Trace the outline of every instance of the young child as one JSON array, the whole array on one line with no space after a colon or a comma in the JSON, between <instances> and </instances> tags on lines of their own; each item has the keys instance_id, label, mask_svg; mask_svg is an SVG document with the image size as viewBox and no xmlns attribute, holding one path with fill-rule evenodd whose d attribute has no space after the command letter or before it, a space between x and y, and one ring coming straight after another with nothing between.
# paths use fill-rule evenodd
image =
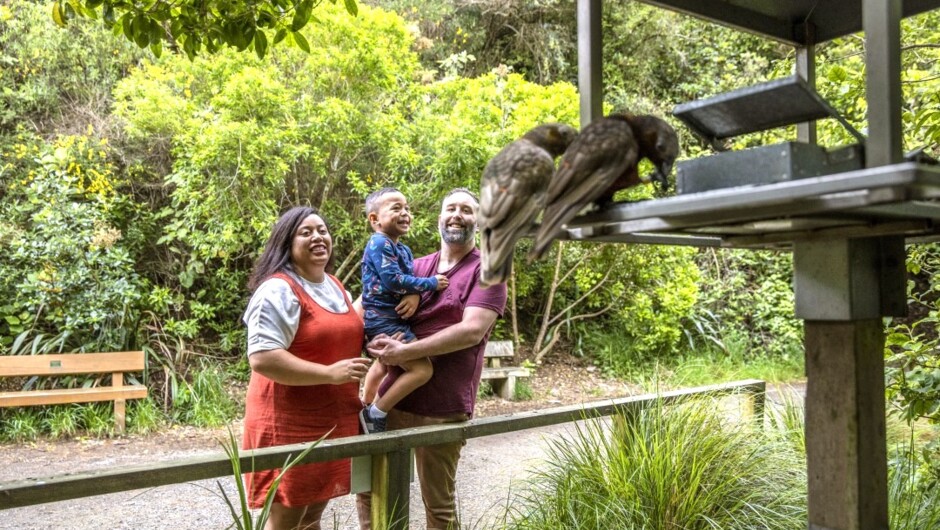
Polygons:
<instances>
[{"instance_id":1,"label":"young child","mask_svg":"<svg viewBox=\"0 0 940 530\"><path fill-rule=\"evenodd\" d=\"M399 238L410 230L411 216L405 196L396 188L383 188L370 194L366 199L366 211L369 223L374 232L366 245L361 266L363 291L362 298L366 336L369 341L379 334L393 335L402 332L404 341L413 341L416 337L403 319L412 315L417 307L411 307L400 316L396 309L403 295L445 289L449 283L446 276L440 274L426 278L413 276L413 255L409 247L399 242ZM363 401L369 404L360 413L360 422L365 433L384 432L387 413L405 396L428 381L434 371L429 359L424 358L401 364L404 372L384 394L373 401L387 369L380 363L374 362L366 375Z\"/></svg>"}]
</instances>

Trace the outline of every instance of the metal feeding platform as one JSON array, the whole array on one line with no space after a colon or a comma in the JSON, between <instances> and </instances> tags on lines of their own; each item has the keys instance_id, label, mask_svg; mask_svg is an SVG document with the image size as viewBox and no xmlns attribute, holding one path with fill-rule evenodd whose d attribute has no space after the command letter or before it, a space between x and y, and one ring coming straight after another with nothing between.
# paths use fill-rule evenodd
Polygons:
<instances>
[{"instance_id":1,"label":"metal feeding platform","mask_svg":"<svg viewBox=\"0 0 940 530\"><path fill-rule=\"evenodd\" d=\"M677 193L676 197L610 205L603 210L580 216L568 224L568 238L578 240L735 247L782 248L800 240L893 235L924 238L940 235L940 184L940 167L909 162L865 170L865 137L800 78L795 75L678 106L673 114L719 153L677 163ZM724 150L723 140L744 134L826 118L838 120L860 143L829 150L815 144L788 142L733 151Z\"/></svg>"},{"instance_id":2,"label":"metal feeding platform","mask_svg":"<svg viewBox=\"0 0 940 530\"><path fill-rule=\"evenodd\" d=\"M706 246L773 248L787 247L795 241L816 239L895 235L920 238L940 235L940 167L908 163L769 184L733 187L641 202L615 204L603 210L575 218L568 226L569 239L601 242L625 242Z\"/></svg>"}]
</instances>

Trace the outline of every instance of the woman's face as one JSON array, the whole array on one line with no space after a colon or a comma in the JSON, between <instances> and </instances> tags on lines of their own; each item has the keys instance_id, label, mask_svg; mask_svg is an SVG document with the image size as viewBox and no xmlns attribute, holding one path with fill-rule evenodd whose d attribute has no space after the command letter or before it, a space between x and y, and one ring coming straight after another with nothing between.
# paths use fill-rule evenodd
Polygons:
<instances>
[{"instance_id":1,"label":"woman's face","mask_svg":"<svg viewBox=\"0 0 940 530\"><path fill-rule=\"evenodd\" d=\"M322 218L314 213L304 219L294 233L291 250L291 260L294 265L303 269L311 267L323 270L329 260L332 250L332 240L328 229Z\"/></svg>"}]
</instances>

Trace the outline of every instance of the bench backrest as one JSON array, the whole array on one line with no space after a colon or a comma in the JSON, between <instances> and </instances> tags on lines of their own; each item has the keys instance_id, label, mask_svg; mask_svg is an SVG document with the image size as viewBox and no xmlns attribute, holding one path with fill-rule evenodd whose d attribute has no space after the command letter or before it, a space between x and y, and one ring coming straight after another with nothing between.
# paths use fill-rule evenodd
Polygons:
<instances>
[{"instance_id":1,"label":"bench backrest","mask_svg":"<svg viewBox=\"0 0 940 530\"><path fill-rule=\"evenodd\" d=\"M127 351L86 354L53 354L0 356L0 377L61 375L143 371L145 367L145 357L143 351Z\"/></svg>"},{"instance_id":2,"label":"bench backrest","mask_svg":"<svg viewBox=\"0 0 940 530\"><path fill-rule=\"evenodd\" d=\"M484 353L484 358L514 357L514 347L512 341L489 341L486 346Z\"/></svg>"}]
</instances>

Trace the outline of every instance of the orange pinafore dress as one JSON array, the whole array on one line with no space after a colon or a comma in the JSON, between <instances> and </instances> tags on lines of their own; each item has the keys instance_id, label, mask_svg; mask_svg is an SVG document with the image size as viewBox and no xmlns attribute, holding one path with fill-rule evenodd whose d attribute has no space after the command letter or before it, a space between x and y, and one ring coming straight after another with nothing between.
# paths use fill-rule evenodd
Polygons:
<instances>
[{"instance_id":1,"label":"orange pinafore dress","mask_svg":"<svg viewBox=\"0 0 940 530\"><path fill-rule=\"evenodd\" d=\"M253 371L247 392L243 444L243 449L251 449L316 441L332 429L331 439L359 434L358 412L362 405L359 396L359 385L355 382L338 385L291 386L279 384ZM297 331L288 351L299 358L327 366L339 360L358 357L361 353L363 338L363 322L354 310L343 286L334 276L328 275L342 290L350 310L343 314L331 313L317 304L293 278L279 272L271 276L287 281L302 307ZM291 468L281 481L274 501L289 507L299 507L347 494L350 490L350 460L308 464ZM271 470L244 474L250 507L261 508L268 490L281 470Z\"/></svg>"}]
</instances>

